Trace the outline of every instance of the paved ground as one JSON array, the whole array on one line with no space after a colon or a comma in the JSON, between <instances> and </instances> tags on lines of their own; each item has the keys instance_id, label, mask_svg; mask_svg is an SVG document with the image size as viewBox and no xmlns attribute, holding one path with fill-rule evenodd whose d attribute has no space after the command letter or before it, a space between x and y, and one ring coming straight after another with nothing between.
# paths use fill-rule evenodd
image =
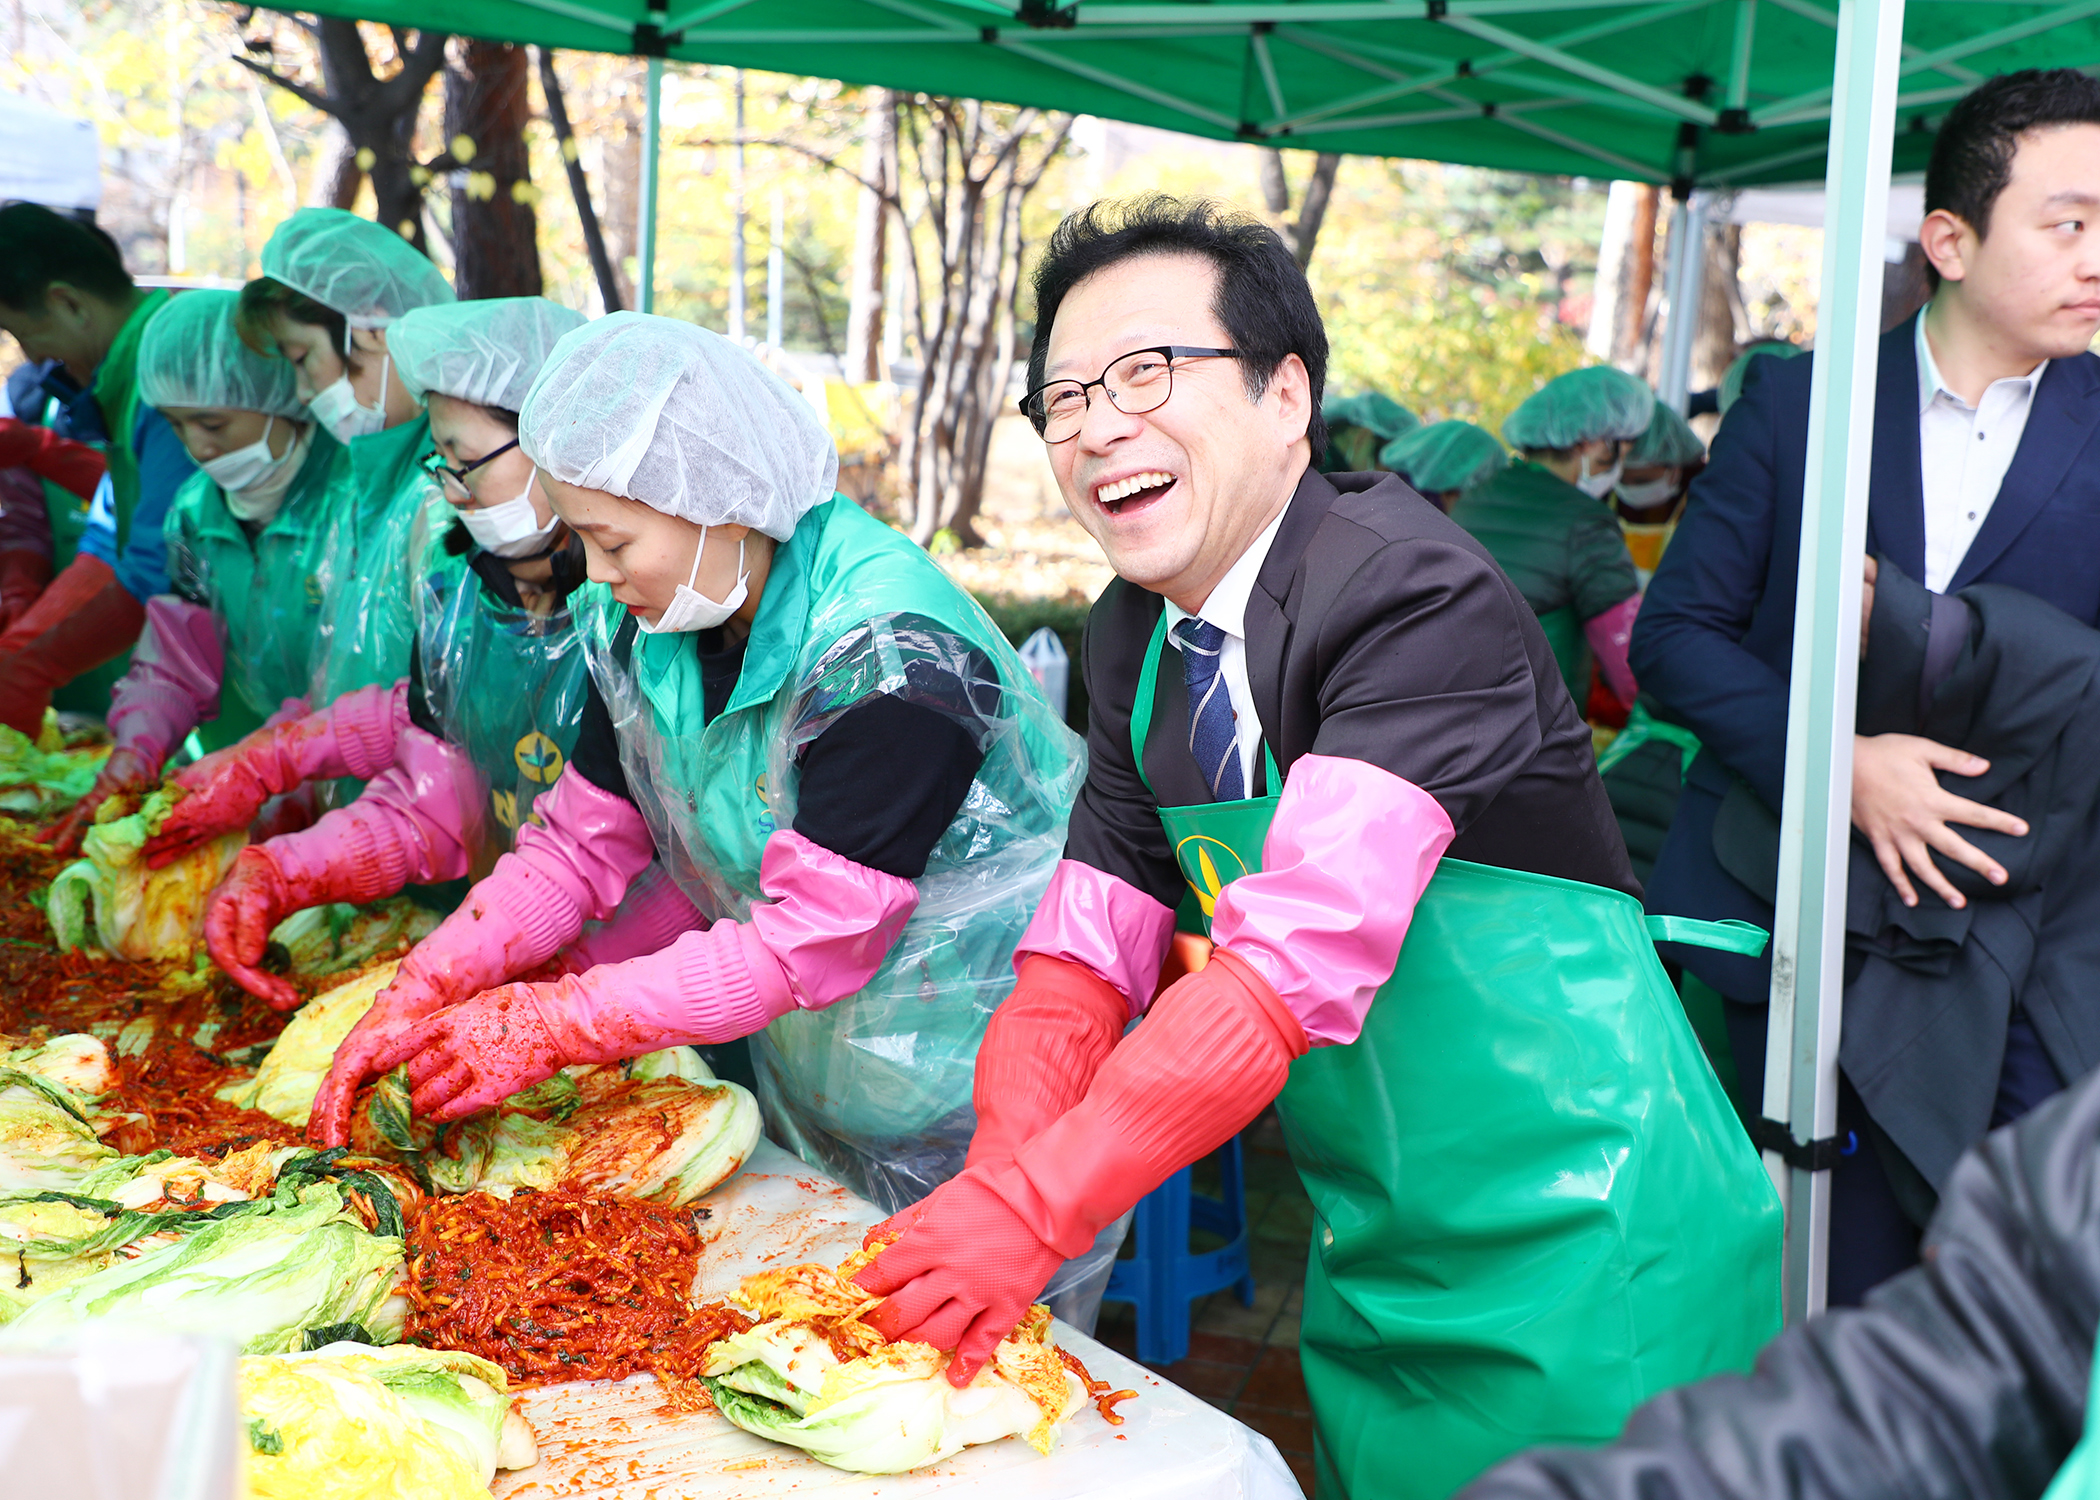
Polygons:
<instances>
[{"instance_id":1,"label":"paved ground","mask_svg":"<svg viewBox=\"0 0 2100 1500\"><path fill-rule=\"evenodd\" d=\"M1266 1112L1244 1136L1247 1206L1252 1229L1250 1258L1256 1289L1253 1308L1243 1307L1233 1291L1220 1292L1193 1304L1190 1355L1177 1364L1154 1367L1167 1378L1272 1439L1311 1500L1314 1491L1311 1417L1298 1357L1299 1315L1312 1222L1311 1205L1287 1156L1274 1111ZM1129 1356L1136 1357L1134 1313L1127 1304L1105 1304L1096 1337ZM1215 1190L1215 1171L1197 1168L1196 1190Z\"/></svg>"}]
</instances>

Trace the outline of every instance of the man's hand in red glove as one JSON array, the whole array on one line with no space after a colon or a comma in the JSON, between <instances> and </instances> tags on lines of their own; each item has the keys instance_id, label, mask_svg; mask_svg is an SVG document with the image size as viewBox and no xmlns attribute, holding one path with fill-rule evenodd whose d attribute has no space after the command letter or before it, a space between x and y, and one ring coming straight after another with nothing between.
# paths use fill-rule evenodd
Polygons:
<instances>
[{"instance_id":1,"label":"man's hand in red glove","mask_svg":"<svg viewBox=\"0 0 2100 1500\"><path fill-rule=\"evenodd\" d=\"M78 853L83 838L102 802L110 796L143 791L153 783L155 771L139 753L127 748L120 747L112 751L88 793L64 816L35 835L37 841L49 845L55 854L68 857Z\"/></svg>"},{"instance_id":2,"label":"man's hand in red glove","mask_svg":"<svg viewBox=\"0 0 2100 1500\"><path fill-rule=\"evenodd\" d=\"M578 1036L562 1014L557 986L575 981L573 977L552 984L514 983L494 988L428 1018L415 1029L419 1050L406 1061L414 1115L438 1123L462 1118L550 1077L569 1063L608 1061Z\"/></svg>"},{"instance_id":3,"label":"man's hand in red glove","mask_svg":"<svg viewBox=\"0 0 2100 1500\"><path fill-rule=\"evenodd\" d=\"M946 1374L952 1385L965 1388L1004 1338L1010 1335L1066 1257L1040 1239L972 1167L871 1233L870 1240L910 1223L902 1237L855 1276L857 1285L890 1299L869 1314L867 1321L888 1338L904 1336L955 1352Z\"/></svg>"},{"instance_id":4,"label":"man's hand in red glove","mask_svg":"<svg viewBox=\"0 0 2100 1500\"><path fill-rule=\"evenodd\" d=\"M244 848L209 901L204 924L205 943L212 960L246 991L263 999L277 1010L292 1010L302 1003L302 996L285 980L262 972L259 967L271 933L281 920L304 907L291 896L279 867L263 846Z\"/></svg>"}]
</instances>

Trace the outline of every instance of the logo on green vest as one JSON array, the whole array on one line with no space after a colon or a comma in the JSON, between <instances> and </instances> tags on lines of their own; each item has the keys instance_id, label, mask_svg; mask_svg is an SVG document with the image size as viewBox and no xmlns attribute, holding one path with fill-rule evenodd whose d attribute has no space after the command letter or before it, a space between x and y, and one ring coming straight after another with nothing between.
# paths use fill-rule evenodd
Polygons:
<instances>
[{"instance_id":1,"label":"logo on green vest","mask_svg":"<svg viewBox=\"0 0 2100 1500\"><path fill-rule=\"evenodd\" d=\"M1216 902L1225 885L1249 872L1244 860L1229 846L1214 838L1202 835L1191 835L1180 840L1175 849L1177 861L1186 880L1197 896L1203 916L1208 918L1213 915Z\"/></svg>"},{"instance_id":2,"label":"logo on green vest","mask_svg":"<svg viewBox=\"0 0 2100 1500\"><path fill-rule=\"evenodd\" d=\"M497 789L492 791L492 801L494 815L500 824L506 828L516 830L518 823L517 796L515 792Z\"/></svg>"},{"instance_id":3,"label":"logo on green vest","mask_svg":"<svg viewBox=\"0 0 2100 1500\"><path fill-rule=\"evenodd\" d=\"M527 780L540 784L548 784L554 781L563 768L564 758L560 749L551 739L537 731L530 731L518 741L513 755L519 771Z\"/></svg>"}]
</instances>

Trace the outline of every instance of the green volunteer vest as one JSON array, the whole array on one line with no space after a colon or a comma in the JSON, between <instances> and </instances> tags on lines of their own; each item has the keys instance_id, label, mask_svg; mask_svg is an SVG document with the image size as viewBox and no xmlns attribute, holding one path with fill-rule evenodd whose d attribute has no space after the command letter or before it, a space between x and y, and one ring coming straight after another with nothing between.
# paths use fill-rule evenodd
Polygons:
<instances>
[{"instance_id":1,"label":"green volunteer vest","mask_svg":"<svg viewBox=\"0 0 2100 1500\"><path fill-rule=\"evenodd\" d=\"M1721 1371L1744 1370L1779 1326L1782 1211L1771 1184L1698 1046L1652 945L1655 937L1755 951L1765 935L1738 925L1644 917L1638 899L1602 887L1444 858L1416 906L1398 961L1351 1045L1316 1047L1294 1063L1277 1107L1315 1213L1299 1352L1314 1414L1318 1493L1333 1500L1440 1500L1500 1458L1532 1444L1604 1442L1649 1395ZM1218 895L1237 877L1258 870L1280 795L1158 809L1190 891L1182 925L1207 932ZM1167 624L1161 617L1137 689L1130 735L1140 775ZM1267 786L1283 783L1266 745Z\"/></svg>"},{"instance_id":2,"label":"green volunteer vest","mask_svg":"<svg viewBox=\"0 0 2100 1500\"><path fill-rule=\"evenodd\" d=\"M624 664L614 646L628 613L597 583L571 597L597 686L612 716L630 789L653 830L660 862L706 913L741 920L760 899L759 865L768 837L795 818L798 752L850 707L883 692L912 701L914 665L934 663L944 644L913 624L915 616L971 643L997 674L973 697L997 703L976 725L986 756L964 805L931 854L913 914L873 978L859 993L821 1010L790 1013L750 1040L762 1101L773 1137L890 1212L917 1200L961 1167L975 1123L971 1100L975 1055L991 1013L1012 987L1012 954L1061 855L1069 810L1084 773L1083 747L1052 711L1018 656L983 611L913 543L838 495L812 509L775 553L732 699L713 723L704 722L702 673L690 636L637 634ZM969 681L967 658L937 664Z\"/></svg>"},{"instance_id":3,"label":"green volunteer vest","mask_svg":"<svg viewBox=\"0 0 2100 1500\"><path fill-rule=\"evenodd\" d=\"M127 544L130 522L139 501L139 471L132 443L139 404L136 361L146 325L167 305L171 294L164 289L149 293L126 320L89 386L103 417L109 440L106 454L113 495L118 551Z\"/></svg>"}]
</instances>

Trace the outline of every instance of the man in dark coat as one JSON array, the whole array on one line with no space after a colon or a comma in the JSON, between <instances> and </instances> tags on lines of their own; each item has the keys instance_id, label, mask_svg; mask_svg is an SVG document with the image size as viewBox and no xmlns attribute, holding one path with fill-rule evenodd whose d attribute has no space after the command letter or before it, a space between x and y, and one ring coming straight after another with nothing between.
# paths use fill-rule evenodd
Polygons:
<instances>
[{"instance_id":1,"label":"man in dark coat","mask_svg":"<svg viewBox=\"0 0 2100 1500\"><path fill-rule=\"evenodd\" d=\"M1987 82L1952 110L1934 146L1920 240L1939 284L1927 309L1883 338L1879 360L1868 543L1936 595L1987 582L2028 592L2088 626L2100 619L2100 360L2086 352L2100 319L2100 82L2064 69L2007 75ZM1812 362L1757 360L1721 429L1680 528L1650 587L1631 643L1633 672L1703 744L1647 892L1651 912L1769 924L1770 903L1730 871L1715 846L1729 835L1717 822L1733 787L1770 812L1781 802ZM1943 784L1988 773L1982 757L1914 734L1882 733L1856 739L1851 817L1899 902L1965 908L1954 869L2003 886L2004 862L1956 828L2020 838L2022 819ZM1834 1179L1830 1300L1845 1303L1916 1259L1916 1228L1897 1191L1916 1169L1843 1078L1838 1135L1849 1147ZM1980 1073L2011 1118L2080 1072L2081 1062L2017 1008L2001 1033L1945 1065ZM1726 997L1736 1066L1753 1110L1761 1098L1769 961L1665 950ZM1890 1082L1929 1108L1950 1082L1933 1068L1912 1067Z\"/></svg>"}]
</instances>

